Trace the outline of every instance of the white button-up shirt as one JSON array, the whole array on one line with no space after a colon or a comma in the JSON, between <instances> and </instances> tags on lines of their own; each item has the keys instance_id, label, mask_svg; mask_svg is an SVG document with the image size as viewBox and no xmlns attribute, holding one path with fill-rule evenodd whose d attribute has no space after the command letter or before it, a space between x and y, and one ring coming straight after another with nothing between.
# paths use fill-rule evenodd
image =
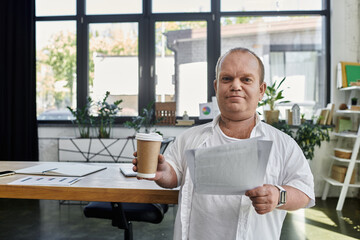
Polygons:
<instances>
[{"instance_id":1,"label":"white button-up shirt","mask_svg":"<svg viewBox=\"0 0 360 240\"><path fill-rule=\"evenodd\" d=\"M227 239L247 240L256 239L279 239L282 225L287 211L276 209L269 213L262 215L257 214L253 207L250 199L244 195L232 196L197 195L193 190L193 185L184 155L186 150L202 147L209 147L237 140L226 137L222 138L219 134L219 130L223 134L218 126L219 116L210 123L191 128L179 136L175 142L169 149L165 155L165 159L171 164L177 175L178 181L178 185L181 186L179 197L179 206L175 222L174 239L183 239L205 240L217 239L221 236ZM315 206L315 201L313 177L307 161L303 155L302 151L293 139L286 134L263 122L259 121L257 116L257 121L256 125L252 131L250 138L257 137L266 140L272 140L273 144L270 154L265 176L264 183L268 184L285 185L291 186L298 189L306 194L311 200L307 207ZM206 214L201 213L201 209L211 211L211 217L206 218ZM228 221L229 225L220 224L222 219Z\"/></svg>"}]
</instances>

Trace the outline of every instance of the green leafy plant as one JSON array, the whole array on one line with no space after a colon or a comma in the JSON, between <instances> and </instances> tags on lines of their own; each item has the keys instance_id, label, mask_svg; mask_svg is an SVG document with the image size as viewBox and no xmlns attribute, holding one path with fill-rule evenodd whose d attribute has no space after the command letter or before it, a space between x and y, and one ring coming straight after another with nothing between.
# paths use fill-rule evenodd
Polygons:
<instances>
[{"instance_id":1,"label":"green leafy plant","mask_svg":"<svg viewBox=\"0 0 360 240\"><path fill-rule=\"evenodd\" d=\"M271 111L274 111L275 109L275 103L280 100L284 98L283 94L282 96L283 90L281 90L279 91L280 86L282 85L286 78L285 76L280 82L277 86L277 81L273 81L275 82L270 86L267 86L266 90L265 91L266 99L264 99L258 103L258 107L266 105L269 105ZM287 103L291 101L289 101L282 101L278 103Z\"/></svg>"},{"instance_id":2,"label":"green leafy plant","mask_svg":"<svg viewBox=\"0 0 360 240\"><path fill-rule=\"evenodd\" d=\"M142 111L140 115L132 118L132 121L128 121L124 123L124 126L135 129L135 133L141 132L140 131L143 126L145 129L145 133L150 133L154 125L159 122L162 121L162 118L158 119L155 119L154 114L154 110L153 108L154 102L150 102L146 107L142 109ZM158 130L157 132L155 128L152 132L156 132L162 135Z\"/></svg>"},{"instance_id":3,"label":"green leafy plant","mask_svg":"<svg viewBox=\"0 0 360 240\"><path fill-rule=\"evenodd\" d=\"M284 121L278 121L280 122L276 122L271 125L283 132L287 134L292 137L293 137L294 133L291 129L289 125Z\"/></svg>"},{"instance_id":4,"label":"green leafy plant","mask_svg":"<svg viewBox=\"0 0 360 240\"><path fill-rule=\"evenodd\" d=\"M122 100L118 100L113 103L114 104L109 104L107 101L108 96L110 95L110 91L107 91L102 101L98 101L96 105L97 109L97 116L94 120L96 126L98 131L98 137L101 138L109 138L112 127L114 120L115 115L122 109L119 106L120 103L122 103Z\"/></svg>"},{"instance_id":5,"label":"green leafy plant","mask_svg":"<svg viewBox=\"0 0 360 240\"><path fill-rule=\"evenodd\" d=\"M291 130L288 124L284 122L280 123L273 124L273 126L291 136L297 143L302 150L304 155L307 159L312 160L314 156L315 145L316 146L320 147L322 141L330 141L329 128L322 125L314 124L310 121L307 121L301 124L295 133Z\"/></svg>"},{"instance_id":6,"label":"green leafy plant","mask_svg":"<svg viewBox=\"0 0 360 240\"><path fill-rule=\"evenodd\" d=\"M296 133L294 138L302 150L306 158L312 160L314 156L314 152L315 146L321 147L320 146L322 141L330 141L329 130L329 129L321 125L310 123L312 122L306 122L301 125L300 126Z\"/></svg>"},{"instance_id":7,"label":"green leafy plant","mask_svg":"<svg viewBox=\"0 0 360 240\"><path fill-rule=\"evenodd\" d=\"M83 108L77 109L72 109L71 107L67 106L67 107L72 114L75 118L75 123L77 124L81 138L89 138L90 136L90 128L92 124L92 119L90 115L89 116L89 111L91 107L92 103L92 100L89 96L87 99L87 103Z\"/></svg>"},{"instance_id":8,"label":"green leafy plant","mask_svg":"<svg viewBox=\"0 0 360 240\"><path fill-rule=\"evenodd\" d=\"M358 98L354 97L352 98L351 99L351 105L357 105Z\"/></svg>"},{"instance_id":9,"label":"green leafy plant","mask_svg":"<svg viewBox=\"0 0 360 240\"><path fill-rule=\"evenodd\" d=\"M97 130L97 137L102 138L109 138L114 120L115 116L121 109L119 105L123 100L118 100L111 104L106 101L111 92L107 91L102 101L98 101L95 105L90 97L87 98L87 104L82 108L75 110L68 106L67 107L75 118L75 122L78 126L81 138L90 138L90 128L93 127ZM96 116L91 115L90 112L92 108L96 108Z\"/></svg>"}]
</instances>

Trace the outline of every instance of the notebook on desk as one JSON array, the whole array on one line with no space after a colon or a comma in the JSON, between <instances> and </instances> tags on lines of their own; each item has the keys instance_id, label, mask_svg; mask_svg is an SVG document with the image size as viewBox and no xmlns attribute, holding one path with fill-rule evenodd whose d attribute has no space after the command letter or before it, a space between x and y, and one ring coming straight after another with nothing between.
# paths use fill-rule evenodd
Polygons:
<instances>
[{"instance_id":1,"label":"notebook on desk","mask_svg":"<svg viewBox=\"0 0 360 240\"><path fill-rule=\"evenodd\" d=\"M66 176L81 177L107 168L103 166L93 165L74 163L59 163L53 162L55 163L49 163L39 164L35 166L30 167L21 169L14 171L18 174L39 175L62 176Z\"/></svg>"}]
</instances>

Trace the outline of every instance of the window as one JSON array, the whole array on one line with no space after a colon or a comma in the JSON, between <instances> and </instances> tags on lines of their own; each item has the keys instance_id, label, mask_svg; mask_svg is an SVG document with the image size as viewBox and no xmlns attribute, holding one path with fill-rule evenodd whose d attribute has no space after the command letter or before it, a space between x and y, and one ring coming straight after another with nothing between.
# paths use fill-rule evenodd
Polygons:
<instances>
[{"instance_id":1,"label":"window","mask_svg":"<svg viewBox=\"0 0 360 240\"><path fill-rule=\"evenodd\" d=\"M65 107L69 106L73 108L77 106L76 95L76 86L77 88L76 79L76 21L43 21L36 24L36 47L37 51L36 58L37 97L37 114L39 120L67 120L71 119L71 115Z\"/></svg>"},{"instance_id":2,"label":"window","mask_svg":"<svg viewBox=\"0 0 360 240\"><path fill-rule=\"evenodd\" d=\"M100 3L99 0L86 0L86 14L88 15L115 14L127 14L142 13L142 1L140 0L103 0Z\"/></svg>"},{"instance_id":3,"label":"window","mask_svg":"<svg viewBox=\"0 0 360 240\"><path fill-rule=\"evenodd\" d=\"M185 111L196 120L199 115L199 104L210 101L214 95L213 82L215 78L215 65L220 54L233 47L248 47L257 53L264 61L266 74L265 81L270 84L274 81L287 77L284 93L287 98L301 105L308 119L317 107L324 107L329 99L329 91L326 87L329 83L329 69L330 64L329 51L329 0L208 0L195 1L155 0L105 0L100 2L95 0L56 0L52 1L36 0L36 40L37 112L38 120L67 120L72 118L67 106L75 108L85 106L88 95L95 101L102 99L106 91L110 91L109 101L122 100L118 121L121 122L139 114L139 111L153 101L160 102L176 102L176 116L182 116ZM283 112L290 106L279 106Z\"/></svg>"},{"instance_id":4,"label":"window","mask_svg":"<svg viewBox=\"0 0 360 240\"><path fill-rule=\"evenodd\" d=\"M210 12L210 0L199 0L195 1L191 0L181 0L183 1L175 0L152 0L152 5L153 13L171 13L192 12Z\"/></svg>"},{"instance_id":5,"label":"window","mask_svg":"<svg viewBox=\"0 0 360 240\"><path fill-rule=\"evenodd\" d=\"M89 96L96 102L102 100L106 91L111 91L108 98L109 102L113 102L122 99L123 103L121 104L122 110L119 115L126 116L138 116L138 27L138 23L97 23L89 25L89 72L88 76L89 82Z\"/></svg>"},{"instance_id":6,"label":"window","mask_svg":"<svg viewBox=\"0 0 360 240\"><path fill-rule=\"evenodd\" d=\"M242 1L236 0L221 0L221 11L286 11L293 10L291 11L302 10L322 10L322 4L323 0L240 0Z\"/></svg>"},{"instance_id":7,"label":"window","mask_svg":"<svg viewBox=\"0 0 360 240\"><path fill-rule=\"evenodd\" d=\"M59 16L72 15L76 15L76 0L70 0L56 1L40 0L36 0L36 6L35 10L36 12L36 16Z\"/></svg>"},{"instance_id":8,"label":"window","mask_svg":"<svg viewBox=\"0 0 360 240\"><path fill-rule=\"evenodd\" d=\"M197 116L199 109L198 103L202 103L207 102L207 50L207 29L205 21L188 21L184 22L156 22L156 101L159 102L176 102L177 116L182 116L185 111L191 116Z\"/></svg>"},{"instance_id":9,"label":"window","mask_svg":"<svg viewBox=\"0 0 360 240\"><path fill-rule=\"evenodd\" d=\"M314 109L325 105L325 100L319 94L320 87L325 85L325 68L320 66L325 60L325 44L323 40L325 29L323 26L323 17L319 16L294 16L260 17L248 16L246 17L223 17L221 20L221 52L224 53L229 49L240 45L253 50L263 61L265 68L265 81L269 86L275 81L280 81L286 76L286 80L282 86L284 98L292 102L286 106L278 106L283 118L285 118L285 109L290 108L296 102L301 108L301 112L305 114L305 119L311 119Z\"/></svg>"}]
</instances>

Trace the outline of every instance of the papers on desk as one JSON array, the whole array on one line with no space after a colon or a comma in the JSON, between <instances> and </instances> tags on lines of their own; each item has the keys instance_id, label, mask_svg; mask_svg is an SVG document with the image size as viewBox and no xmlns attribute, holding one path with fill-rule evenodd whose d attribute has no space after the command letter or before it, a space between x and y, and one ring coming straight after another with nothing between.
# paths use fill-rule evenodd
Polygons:
<instances>
[{"instance_id":1,"label":"papers on desk","mask_svg":"<svg viewBox=\"0 0 360 240\"><path fill-rule=\"evenodd\" d=\"M105 167L96 165L92 165L75 163L58 163L55 162L51 163L45 163L30 167L14 171L18 174L38 175L67 176L80 177L102 170L107 168Z\"/></svg>"},{"instance_id":2,"label":"papers on desk","mask_svg":"<svg viewBox=\"0 0 360 240\"><path fill-rule=\"evenodd\" d=\"M188 165L192 181L193 180L195 192L202 194L227 195L242 195L248 190L264 185L264 178L270 152L271 151L272 141L260 140L257 138L252 138L233 143L207 148L194 149L186 151L185 155Z\"/></svg>"},{"instance_id":3,"label":"papers on desk","mask_svg":"<svg viewBox=\"0 0 360 240\"><path fill-rule=\"evenodd\" d=\"M24 185L43 186L69 186L81 180L81 178L75 177L59 177L39 176L28 176L30 177L25 177L14 181L7 184L14 185Z\"/></svg>"}]
</instances>

